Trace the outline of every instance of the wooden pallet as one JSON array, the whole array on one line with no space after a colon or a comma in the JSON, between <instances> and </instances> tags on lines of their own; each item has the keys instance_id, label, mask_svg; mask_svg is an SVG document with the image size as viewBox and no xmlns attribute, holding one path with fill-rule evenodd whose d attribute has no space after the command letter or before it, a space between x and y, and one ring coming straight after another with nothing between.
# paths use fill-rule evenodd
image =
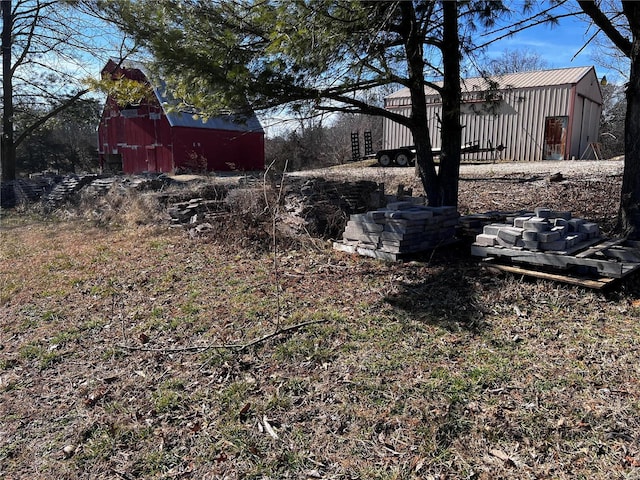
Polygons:
<instances>
[{"instance_id":1,"label":"wooden pallet","mask_svg":"<svg viewBox=\"0 0 640 480\"><path fill-rule=\"evenodd\" d=\"M504 271L584 286L590 288L601 289L608 285L615 280L626 276L640 268L640 244L636 242L627 242L623 239L595 239L578 245L570 250L561 252L548 252L532 251L516 247L510 248L498 246L490 246L472 245L471 252L474 256L484 257L485 264Z\"/></svg>"},{"instance_id":2,"label":"wooden pallet","mask_svg":"<svg viewBox=\"0 0 640 480\"><path fill-rule=\"evenodd\" d=\"M537 278L575 285L593 289L600 290L619 279L601 276L584 276L574 273L556 273L545 271L539 269L527 268L519 266L500 263L496 259L492 258L483 259L485 266L502 271Z\"/></svg>"}]
</instances>

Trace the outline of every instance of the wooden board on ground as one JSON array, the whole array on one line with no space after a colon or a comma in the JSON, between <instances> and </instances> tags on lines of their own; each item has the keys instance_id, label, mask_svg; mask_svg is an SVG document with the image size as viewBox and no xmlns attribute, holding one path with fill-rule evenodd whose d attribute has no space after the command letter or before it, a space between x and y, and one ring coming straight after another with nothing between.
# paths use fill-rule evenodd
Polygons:
<instances>
[{"instance_id":1,"label":"wooden board on ground","mask_svg":"<svg viewBox=\"0 0 640 480\"><path fill-rule=\"evenodd\" d=\"M576 257L581 258L585 258L599 253L611 247L621 245L626 240L622 239L614 239L610 240L603 241L599 243L576 254Z\"/></svg>"},{"instance_id":2,"label":"wooden board on ground","mask_svg":"<svg viewBox=\"0 0 640 480\"><path fill-rule=\"evenodd\" d=\"M600 290L617 280L616 278L606 277L601 276L593 278L567 274L555 273L513 265L501 264L492 258L488 258L483 260L485 261L485 265L503 271L515 274L519 274L527 276L549 280Z\"/></svg>"}]
</instances>

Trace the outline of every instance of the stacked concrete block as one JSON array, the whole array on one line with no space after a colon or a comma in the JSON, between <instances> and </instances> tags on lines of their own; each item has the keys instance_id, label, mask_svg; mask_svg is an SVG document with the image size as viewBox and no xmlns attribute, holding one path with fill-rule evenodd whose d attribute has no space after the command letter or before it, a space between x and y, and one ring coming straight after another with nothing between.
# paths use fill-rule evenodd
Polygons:
<instances>
[{"instance_id":1,"label":"stacked concrete block","mask_svg":"<svg viewBox=\"0 0 640 480\"><path fill-rule=\"evenodd\" d=\"M507 248L521 248L526 250L560 252L568 250L585 241L600 238L600 233L598 225L579 218L572 218L571 213L566 211L555 211L545 207L538 207L530 214L523 214L513 218L510 223L485 225L482 233L476 236L475 246L501 246Z\"/></svg>"},{"instance_id":2,"label":"stacked concrete block","mask_svg":"<svg viewBox=\"0 0 640 480\"><path fill-rule=\"evenodd\" d=\"M203 198L193 198L186 202L175 203L166 210L171 218L171 226L192 228L201 223L207 220L211 212L218 212L222 210L222 202L218 200L206 200Z\"/></svg>"},{"instance_id":3,"label":"stacked concrete block","mask_svg":"<svg viewBox=\"0 0 640 480\"><path fill-rule=\"evenodd\" d=\"M12 181L0 182L0 206L4 208L12 208L18 205L24 204L28 204L36 202L49 193L59 179L55 177L46 177L43 176L26 179L17 179Z\"/></svg>"},{"instance_id":4,"label":"stacked concrete block","mask_svg":"<svg viewBox=\"0 0 640 480\"><path fill-rule=\"evenodd\" d=\"M389 203L386 208L359 214L351 215L343 234L342 242L336 242L333 248L372 257L396 260L403 255L410 254L432 249L443 244L449 243L454 240L459 215L455 207L430 207L417 204L417 200L412 200Z\"/></svg>"},{"instance_id":5,"label":"stacked concrete block","mask_svg":"<svg viewBox=\"0 0 640 480\"><path fill-rule=\"evenodd\" d=\"M57 184L53 188L50 193L43 198L45 211L51 211L59 207L66 202L70 201L81 189L92 182L99 177L97 174L89 174L77 175L73 174L65 177Z\"/></svg>"}]
</instances>

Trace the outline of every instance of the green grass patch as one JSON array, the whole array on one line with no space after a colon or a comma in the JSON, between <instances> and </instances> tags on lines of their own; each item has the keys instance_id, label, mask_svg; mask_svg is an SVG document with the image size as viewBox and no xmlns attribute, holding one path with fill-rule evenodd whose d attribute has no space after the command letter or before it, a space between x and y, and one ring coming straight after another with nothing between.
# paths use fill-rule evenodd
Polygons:
<instances>
[{"instance_id":1,"label":"green grass patch","mask_svg":"<svg viewBox=\"0 0 640 480\"><path fill-rule=\"evenodd\" d=\"M51 367L62 359L62 354L55 350L51 350L48 346L40 344L39 342L35 341L22 346L18 349L19 356L23 359L29 361L36 361L39 368L43 370Z\"/></svg>"},{"instance_id":2,"label":"green grass patch","mask_svg":"<svg viewBox=\"0 0 640 480\"><path fill-rule=\"evenodd\" d=\"M173 379L162 382L152 394L152 402L156 411L159 413L164 413L171 412L183 409L185 406L183 401L186 397L185 386L184 381L179 379Z\"/></svg>"}]
</instances>

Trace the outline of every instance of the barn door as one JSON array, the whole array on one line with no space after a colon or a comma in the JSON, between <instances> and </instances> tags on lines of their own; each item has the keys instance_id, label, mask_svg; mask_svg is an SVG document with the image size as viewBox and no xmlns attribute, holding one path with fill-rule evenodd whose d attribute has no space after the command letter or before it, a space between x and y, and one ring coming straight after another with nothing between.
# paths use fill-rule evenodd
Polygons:
<instances>
[{"instance_id":1,"label":"barn door","mask_svg":"<svg viewBox=\"0 0 640 480\"><path fill-rule=\"evenodd\" d=\"M568 117L564 116L559 116L555 117L548 117L545 119L544 146L543 159L548 160L564 160L566 153L567 128L568 124Z\"/></svg>"},{"instance_id":2,"label":"barn door","mask_svg":"<svg viewBox=\"0 0 640 480\"><path fill-rule=\"evenodd\" d=\"M155 147L149 147L149 145L146 149L147 157L147 172L158 172L157 157L157 151Z\"/></svg>"}]
</instances>

